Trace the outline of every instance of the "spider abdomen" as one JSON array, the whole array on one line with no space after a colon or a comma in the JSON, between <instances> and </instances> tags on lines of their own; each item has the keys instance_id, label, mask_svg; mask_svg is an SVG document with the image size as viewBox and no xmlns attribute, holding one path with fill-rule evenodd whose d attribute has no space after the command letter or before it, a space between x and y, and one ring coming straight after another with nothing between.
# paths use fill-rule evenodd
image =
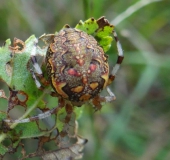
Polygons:
<instances>
[{"instance_id":1,"label":"spider abdomen","mask_svg":"<svg viewBox=\"0 0 170 160\"><path fill-rule=\"evenodd\" d=\"M49 45L46 56L46 61L48 77L51 83L53 88L58 94L64 98L74 102L85 101L95 97L107 84L109 76L109 67L108 63L107 58L103 50L98 44L96 40L90 35L82 31L76 29L70 28L65 28L58 33L54 38L52 43Z\"/></svg>"}]
</instances>

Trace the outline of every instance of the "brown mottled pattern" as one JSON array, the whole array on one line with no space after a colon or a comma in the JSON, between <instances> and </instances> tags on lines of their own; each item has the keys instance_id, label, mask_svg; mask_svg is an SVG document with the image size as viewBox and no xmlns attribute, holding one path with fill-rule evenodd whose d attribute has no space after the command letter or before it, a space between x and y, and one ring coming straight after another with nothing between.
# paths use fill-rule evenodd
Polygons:
<instances>
[{"instance_id":1,"label":"brown mottled pattern","mask_svg":"<svg viewBox=\"0 0 170 160\"><path fill-rule=\"evenodd\" d=\"M54 38L53 43L51 43L49 47L46 55L46 59L48 76L50 80L55 91L62 96L62 97L74 102L85 101L95 97L106 85L108 80L109 69L108 65L107 58L102 48L98 45L96 40L91 36L84 32L76 29L71 28L67 28L60 31Z\"/></svg>"}]
</instances>

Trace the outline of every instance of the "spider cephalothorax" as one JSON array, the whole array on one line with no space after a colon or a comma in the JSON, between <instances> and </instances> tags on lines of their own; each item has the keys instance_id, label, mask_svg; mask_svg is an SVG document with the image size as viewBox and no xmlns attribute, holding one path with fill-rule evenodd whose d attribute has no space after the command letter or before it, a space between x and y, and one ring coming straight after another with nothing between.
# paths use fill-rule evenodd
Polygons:
<instances>
[{"instance_id":1,"label":"spider cephalothorax","mask_svg":"<svg viewBox=\"0 0 170 160\"><path fill-rule=\"evenodd\" d=\"M85 101L89 100L95 97L107 84L109 76L109 69L108 65L107 58L103 50L98 44L94 37L84 32L77 29L67 28L60 31L54 38L52 42L49 46L46 56L46 61L48 76L53 88L58 94L64 98L74 102Z\"/></svg>"}]
</instances>

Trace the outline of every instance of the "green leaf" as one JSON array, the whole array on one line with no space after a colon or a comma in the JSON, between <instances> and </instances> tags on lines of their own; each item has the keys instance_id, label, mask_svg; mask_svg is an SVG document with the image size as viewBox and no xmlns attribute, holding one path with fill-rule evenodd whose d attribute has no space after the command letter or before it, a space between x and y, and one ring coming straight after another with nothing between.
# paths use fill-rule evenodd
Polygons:
<instances>
[{"instance_id":1,"label":"green leaf","mask_svg":"<svg viewBox=\"0 0 170 160\"><path fill-rule=\"evenodd\" d=\"M79 29L89 34L93 35L97 29L98 27L98 25L95 19L93 18L91 18L89 19L84 22L81 20L79 22L76 26L76 27L74 28Z\"/></svg>"},{"instance_id":2,"label":"green leaf","mask_svg":"<svg viewBox=\"0 0 170 160\"><path fill-rule=\"evenodd\" d=\"M96 41L97 40L99 44L103 49L105 53L106 52L110 49L112 41L113 41L113 37L112 39L113 34L114 26L109 23L108 20L103 17L102 17L97 20L96 20L93 18L91 18L87 20L84 23L82 20L77 24L75 28L78 29L79 29L95 37Z\"/></svg>"},{"instance_id":3,"label":"green leaf","mask_svg":"<svg viewBox=\"0 0 170 160\"><path fill-rule=\"evenodd\" d=\"M25 43L25 50L21 53L12 53L12 52L9 48L11 44L11 40L7 40L5 46L1 47L0 50L0 65L1 63L0 72L0 79L7 83L8 86L13 89L19 91L19 90L23 91L30 96L27 98L29 98L27 103L30 105L33 101L34 100L38 98L41 93L42 92L35 87L35 82L34 82L30 73L28 69L27 68L27 64L30 59L31 54L32 50L35 46L36 37L33 34Z\"/></svg>"},{"instance_id":4,"label":"green leaf","mask_svg":"<svg viewBox=\"0 0 170 160\"><path fill-rule=\"evenodd\" d=\"M11 49L11 41L8 39L6 42L5 46L1 47L0 50L0 65L1 63L0 72L0 79L4 81L11 89L17 91L21 91L23 92L26 99L27 99L25 103L27 110L22 117L22 119L28 117L26 116L31 115L32 110L36 108L38 104L40 108L45 108L44 103L42 99L45 93L39 90L36 86L28 67L28 63L30 60L31 55L35 48L35 43L37 40L35 36L33 35L26 40L25 45L25 50L24 48L22 52L16 52ZM22 138L31 137L37 137L42 135L46 133L47 132L42 132L38 127L36 123L32 122L24 124L11 124L10 128L14 129L5 134L11 137L15 134L17 135L18 133L18 139ZM0 117L1 121L6 118L6 114L2 112L0 112ZM44 51L37 47L37 51L38 53L43 55Z\"/></svg>"},{"instance_id":5,"label":"green leaf","mask_svg":"<svg viewBox=\"0 0 170 160\"><path fill-rule=\"evenodd\" d=\"M0 122L2 122L2 120L7 118L7 114L4 112L0 111Z\"/></svg>"},{"instance_id":6,"label":"green leaf","mask_svg":"<svg viewBox=\"0 0 170 160\"><path fill-rule=\"evenodd\" d=\"M109 50L111 46L111 44L113 40L112 36L109 36L112 34L113 30L113 26L104 26L103 29L99 29L97 32L95 37L97 38L99 43L103 48L103 49L105 52Z\"/></svg>"},{"instance_id":7,"label":"green leaf","mask_svg":"<svg viewBox=\"0 0 170 160\"><path fill-rule=\"evenodd\" d=\"M4 146L4 145L0 143L0 155L5 155L6 152L8 152L8 148Z\"/></svg>"},{"instance_id":8,"label":"green leaf","mask_svg":"<svg viewBox=\"0 0 170 160\"><path fill-rule=\"evenodd\" d=\"M39 137L49 133L49 131L45 131L41 130L40 129L37 125L39 125L35 122L31 122L27 123L26 124L24 123L18 124L15 128L11 133L12 136L15 131L15 134L20 134L20 139L28 138Z\"/></svg>"}]
</instances>

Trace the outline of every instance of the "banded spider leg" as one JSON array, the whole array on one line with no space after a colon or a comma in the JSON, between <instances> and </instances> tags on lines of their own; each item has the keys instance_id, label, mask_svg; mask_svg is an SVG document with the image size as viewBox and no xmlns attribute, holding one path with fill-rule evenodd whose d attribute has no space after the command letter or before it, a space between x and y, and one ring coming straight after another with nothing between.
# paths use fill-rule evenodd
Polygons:
<instances>
[{"instance_id":1,"label":"banded spider leg","mask_svg":"<svg viewBox=\"0 0 170 160\"><path fill-rule=\"evenodd\" d=\"M108 86L109 85L113 82L111 81L114 81L116 74L117 73L124 58L123 51L122 47L117 35L116 31L113 31L113 35L116 42L117 49L118 53L118 56L117 61L111 72L110 76L109 77L108 83L106 88L109 95L109 96L104 97L100 96L96 96L92 101L93 105L94 105L95 111L100 110L102 106L101 107L101 102L110 102L116 99L115 95L114 94Z\"/></svg>"}]
</instances>

